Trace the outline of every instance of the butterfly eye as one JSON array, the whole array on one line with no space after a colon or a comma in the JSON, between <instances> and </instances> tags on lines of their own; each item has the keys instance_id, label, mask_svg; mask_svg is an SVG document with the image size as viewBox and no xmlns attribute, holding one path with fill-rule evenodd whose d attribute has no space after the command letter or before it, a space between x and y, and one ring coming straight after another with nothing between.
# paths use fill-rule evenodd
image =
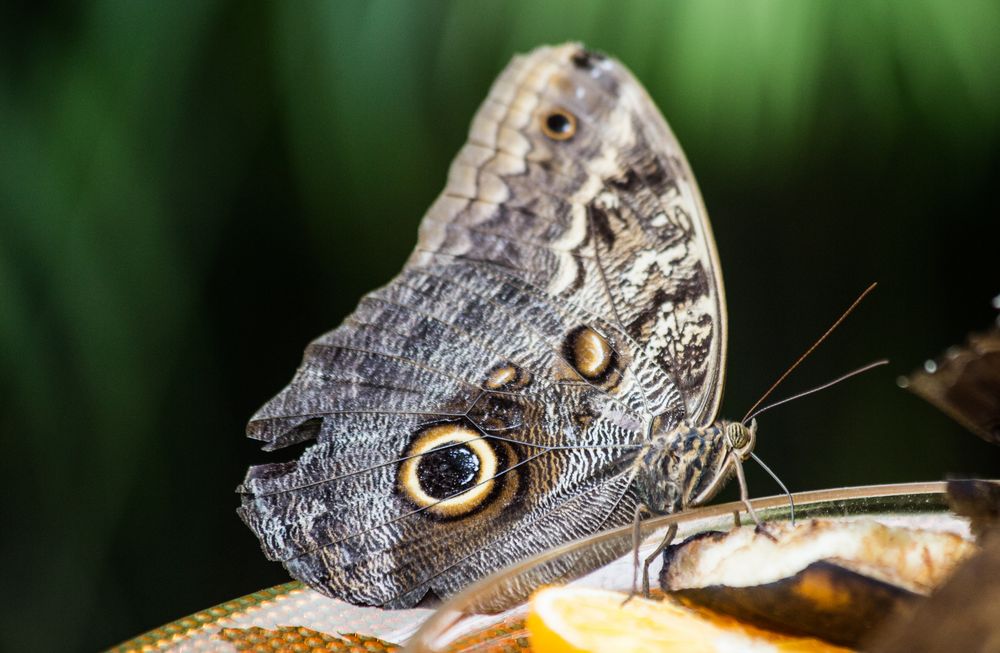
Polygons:
<instances>
[{"instance_id":1,"label":"butterfly eye","mask_svg":"<svg viewBox=\"0 0 1000 653\"><path fill-rule=\"evenodd\" d=\"M747 427L740 423L732 423L726 426L727 437L731 446L736 449L741 449L749 443L750 439L750 432Z\"/></svg>"},{"instance_id":2,"label":"butterfly eye","mask_svg":"<svg viewBox=\"0 0 1000 653\"><path fill-rule=\"evenodd\" d=\"M542 121L542 131L548 138L558 141L564 141L570 139L575 135L577 128L577 121L575 116L571 113L563 109L556 109L547 114Z\"/></svg>"},{"instance_id":3,"label":"butterfly eye","mask_svg":"<svg viewBox=\"0 0 1000 653\"><path fill-rule=\"evenodd\" d=\"M397 486L402 495L417 506L438 517L451 518L465 515L479 507L493 493L499 462L497 452L477 431L457 424L444 424L425 429L416 435L405 453L406 460L399 466Z\"/></svg>"}]
</instances>

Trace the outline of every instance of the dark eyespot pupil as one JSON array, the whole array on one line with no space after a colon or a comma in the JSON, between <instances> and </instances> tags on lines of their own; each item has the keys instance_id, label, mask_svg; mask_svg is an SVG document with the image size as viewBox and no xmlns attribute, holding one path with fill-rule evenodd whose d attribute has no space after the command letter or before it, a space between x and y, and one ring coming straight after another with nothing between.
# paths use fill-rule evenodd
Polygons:
<instances>
[{"instance_id":1,"label":"dark eyespot pupil","mask_svg":"<svg viewBox=\"0 0 1000 653\"><path fill-rule=\"evenodd\" d=\"M425 493L436 499L444 499L458 495L474 486L480 467L478 456L468 447L463 445L441 445L420 457L417 467L417 476L421 487Z\"/></svg>"},{"instance_id":2,"label":"dark eyespot pupil","mask_svg":"<svg viewBox=\"0 0 1000 653\"><path fill-rule=\"evenodd\" d=\"M546 117L546 125L551 132L558 134L564 134L569 132L572 127L572 123L568 116L560 112L555 112Z\"/></svg>"}]
</instances>

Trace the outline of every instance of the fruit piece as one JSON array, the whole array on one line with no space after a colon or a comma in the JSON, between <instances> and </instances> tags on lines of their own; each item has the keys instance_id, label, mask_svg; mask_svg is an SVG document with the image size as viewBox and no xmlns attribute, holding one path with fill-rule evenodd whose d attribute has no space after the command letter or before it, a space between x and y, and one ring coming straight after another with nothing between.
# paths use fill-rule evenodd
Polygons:
<instances>
[{"instance_id":1,"label":"fruit piece","mask_svg":"<svg viewBox=\"0 0 1000 653\"><path fill-rule=\"evenodd\" d=\"M859 646L890 614L907 609L941 582L960 561L976 550L974 545L955 534L888 526L869 520L840 521L812 520L793 526L787 523L768 525L768 535L746 528L723 534L701 534L666 550L660 585L682 600L767 628L789 633L815 636L844 646Z\"/></svg>"},{"instance_id":2,"label":"fruit piece","mask_svg":"<svg viewBox=\"0 0 1000 653\"><path fill-rule=\"evenodd\" d=\"M669 598L659 601L635 598L623 605L626 595L617 592L571 587L544 588L532 597L527 624L531 646L534 653L658 652L723 653L742 651L764 652L833 652L846 650L815 639L782 635L744 624L732 618L705 611L688 608Z\"/></svg>"}]
</instances>

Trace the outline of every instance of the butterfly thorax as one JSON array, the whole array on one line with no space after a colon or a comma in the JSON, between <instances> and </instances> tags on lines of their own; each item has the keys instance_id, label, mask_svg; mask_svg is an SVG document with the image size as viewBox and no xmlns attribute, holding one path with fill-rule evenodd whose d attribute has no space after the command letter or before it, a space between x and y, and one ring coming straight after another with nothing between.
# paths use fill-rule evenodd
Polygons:
<instances>
[{"instance_id":1,"label":"butterfly thorax","mask_svg":"<svg viewBox=\"0 0 1000 653\"><path fill-rule=\"evenodd\" d=\"M706 502L718 492L734 471L737 457L741 460L749 456L755 442L756 422L746 426L739 422L721 420L706 426L693 426L683 422L674 428L653 435L634 462L636 496L653 514L669 514Z\"/></svg>"}]
</instances>

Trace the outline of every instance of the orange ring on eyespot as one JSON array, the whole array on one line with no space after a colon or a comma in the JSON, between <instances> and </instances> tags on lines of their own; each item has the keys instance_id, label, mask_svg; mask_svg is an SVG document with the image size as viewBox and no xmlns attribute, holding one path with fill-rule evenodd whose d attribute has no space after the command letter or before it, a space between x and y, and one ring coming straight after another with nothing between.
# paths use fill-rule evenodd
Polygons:
<instances>
[{"instance_id":1,"label":"orange ring on eyespot","mask_svg":"<svg viewBox=\"0 0 1000 653\"><path fill-rule=\"evenodd\" d=\"M561 108L557 108L547 113L541 120L541 128L544 134L549 138L556 141L565 141L570 139L577 133L577 118L570 112Z\"/></svg>"}]
</instances>

